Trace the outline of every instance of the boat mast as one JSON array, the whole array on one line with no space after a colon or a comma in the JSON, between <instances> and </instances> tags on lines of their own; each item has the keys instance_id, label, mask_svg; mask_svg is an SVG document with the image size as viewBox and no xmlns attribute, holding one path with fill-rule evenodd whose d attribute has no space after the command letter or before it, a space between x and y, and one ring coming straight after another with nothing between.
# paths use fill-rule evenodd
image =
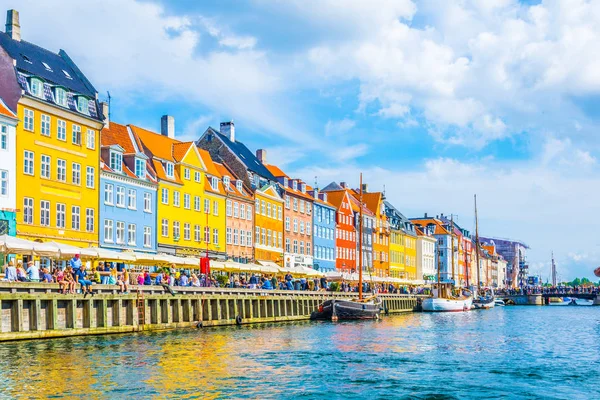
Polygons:
<instances>
[{"instance_id":1,"label":"boat mast","mask_svg":"<svg viewBox=\"0 0 600 400\"><path fill-rule=\"evenodd\" d=\"M552 271L551 269L552 277L552 286L555 287L557 286L557 274L555 262L553 255L553 251L552 254Z\"/></svg>"},{"instance_id":2,"label":"boat mast","mask_svg":"<svg viewBox=\"0 0 600 400\"><path fill-rule=\"evenodd\" d=\"M455 274L455 270L454 249L454 229L453 218L453 214L451 214L451 252L452 272L452 279L454 283L455 287L456 285Z\"/></svg>"},{"instance_id":3,"label":"boat mast","mask_svg":"<svg viewBox=\"0 0 600 400\"><path fill-rule=\"evenodd\" d=\"M442 298L441 291L441 276L440 272L441 268L441 253L440 255L441 250L439 248L437 252L438 253L437 278L437 286L438 290L437 295L438 298Z\"/></svg>"},{"instance_id":4,"label":"boat mast","mask_svg":"<svg viewBox=\"0 0 600 400\"><path fill-rule=\"evenodd\" d=\"M480 279L480 275L479 254L479 246L478 225L478 216L477 211L476 194L474 195L475 215L475 235L476 233L475 242L475 252L477 271L477 292L479 291Z\"/></svg>"},{"instance_id":5,"label":"boat mast","mask_svg":"<svg viewBox=\"0 0 600 400\"><path fill-rule=\"evenodd\" d=\"M362 219L363 197L363 193L362 172L360 175L360 185L359 189L360 195L359 218L358 222L359 224L359 246L358 250L359 270L359 300L362 300L363 295L362 290L363 292L362 275L362 240L363 232Z\"/></svg>"}]
</instances>

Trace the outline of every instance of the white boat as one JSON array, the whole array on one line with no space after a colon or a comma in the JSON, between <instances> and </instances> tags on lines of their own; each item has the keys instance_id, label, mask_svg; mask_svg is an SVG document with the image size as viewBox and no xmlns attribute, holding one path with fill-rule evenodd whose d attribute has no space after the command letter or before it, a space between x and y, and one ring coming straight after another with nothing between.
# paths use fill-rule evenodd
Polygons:
<instances>
[{"instance_id":1,"label":"white boat","mask_svg":"<svg viewBox=\"0 0 600 400\"><path fill-rule=\"evenodd\" d=\"M467 297L455 298L441 298L435 297L427 298L423 300L422 307L423 311L430 312L460 312L472 310L471 309L473 299L471 295Z\"/></svg>"},{"instance_id":2,"label":"white boat","mask_svg":"<svg viewBox=\"0 0 600 400\"><path fill-rule=\"evenodd\" d=\"M495 306L504 306L506 305L504 301L504 300L497 298L496 298L494 302L495 304Z\"/></svg>"}]
</instances>

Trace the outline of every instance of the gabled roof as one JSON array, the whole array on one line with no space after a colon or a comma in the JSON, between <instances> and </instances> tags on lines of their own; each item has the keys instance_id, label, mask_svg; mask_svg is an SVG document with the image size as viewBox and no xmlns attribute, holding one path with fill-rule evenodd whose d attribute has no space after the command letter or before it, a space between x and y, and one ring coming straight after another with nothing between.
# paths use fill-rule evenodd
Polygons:
<instances>
[{"instance_id":1,"label":"gabled roof","mask_svg":"<svg viewBox=\"0 0 600 400\"><path fill-rule=\"evenodd\" d=\"M344 190L344 188L337 183L336 182L332 182L326 186L322 189L320 190L323 192L335 191Z\"/></svg>"},{"instance_id":2,"label":"gabled roof","mask_svg":"<svg viewBox=\"0 0 600 400\"><path fill-rule=\"evenodd\" d=\"M206 169L206 172L210 175L217 177L221 177L222 176L218 169L216 168L215 164L210 155L206 150L199 148L197 148L200 158Z\"/></svg>"},{"instance_id":3,"label":"gabled roof","mask_svg":"<svg viewBox=\"0 0 600 400\"><path fill-rule=\"evenodd\" d=\"M290 179L280 168L274 165L268 164L264 164L267 169L277 178L281 177L285 177L289 179Z\"/></svg>"},{"instance_id":4,"label":"gabled roof","mask_svg":"<svg viewBox=\"0 0 600 400\"><path fill-rule=\"evenodd\" d=\"M181 162L184 158L190 149L193 145L193 142L176 142L178 143L173 143L172 147L173 157L177 162Z\"/></svg>"},{"instance_id":5,"label":"gabled roof","mask_svg":"<svg viewBox=\"0 0 600 400\"><path fill-rule=\"evenodd\" d=\"M173 162L177 161L173 155L173 145L181 142L163 135L156 133L134 125L129 125L130 128L135 135L137 135L145 148L150 151L153 157L163 160Z\"/></svg>"},{"instance_id":6,"label":"gabled roof","mask_svg":"<svg viewBox=\"0 0 600 400\"><path fill-rule=\"evenodd\" d=\"M349 195L350 200L352 205L352 209L356 212L360 212L360 203L359 198L354 197L356 196ZM375 214L365 206L363 204L362 211L364 216L376 217L375 216Z\"/></svg>"},{"instance_id":7,"label":"gabled roof","mask_svg":"<svg viewBox=\"0 0 600 400\"><path fill-rule=\"evenodd\" d=\"M124 154L128 154L137 153L134 145L129 134L127 126L119 124L111 121L108 128L103 128L100 134L100 138L101 146L106 146L117 145L121 146L124 150Z\"/></svg>"},{"instance_id":8,"label":"gabled roof","mask_svg":"<svg viewBox=\"0 0 600 400\"><path fill-rule=\"evenodd\" d=\"M278 167L274 165L268 164L264 164L267 169L277 178L288 178L288 185L292 185L292 181L297 181L297 189L294 189L293 186L287 187L280 183L280 187L288 194L294 195L305 198L307 200L314 201L314 197L307 192L303 192L300 188L302 184L306 185L305 190L308 191L308 185L300 179L292 179L287 175Z\"/></svg>"},{"instance_id":9,"label":"gabled roof","mask_svg":"<svg viewBox=\"0 0 600 400\"><path fill-rule=\"evenodd\" d=\"M344 200L348 194L343 188L342 190L332 191L328 191L327 194L328 200L335 208L339 210ZM349 198L348 197L348 201L351 202Z\"/></svg>"},{"instance_id":10,"label":"gabled roof","mask_svg":"<svg viewBox=\"0 0 600 400\"><path fill-rule=\"evenodd\" d=\"M387 216L388 216L388 220L391 224L395 223L394 219L397 219L400 224L399 228L411 234L415 235L415 227L413 223L398 210L388 201L384 200L385 207Z\"/></svg>"},{"instance_id":11,"label":"gabled roof","mask_svg":"<svg viewBox=\"0 0 600 400\"><path fill-rule=\"evenodd\" d=\"M72 61L68 56L64 50L60 50L58 54L23 40L18 41L14 40L6 33L0 31L0 44L5 50L16 62L16 66L17 70L39 77L46 81L55 85L59 85L69 89L77 93L83 94L95 99L97 91ZM50 70L46 68L43 62L49 66ZM68 77L63 71L65 71L70 75Z\"/></svg>"},{"instance_id":12,"label":"gabled roof","mask_svg":"<svg viewBox=\"0 0 600 400\"><path fill-rule=\"evenodd\" d=\"M236 181L240 179L224 164L215 162L214 161L214 165L222 177L228 176L230 177L230 181L229 185L225 185L225 183L223 180L223 185L227 193L230 194L252 200L253 196L244 188L242 183L242 190L237 190Z\"/></svg>"},{"instance_id":13,"label":"gabled roof","mask_svg":"<svg viewBox=\"0 0 600 400\"><path fill-rule=\"evenodd\" d=\"M9 118L16 119L18 118L16 114L5 104L2 98L0 98L0 115L4 116Z\"/></svg>"},{"instance_id":14,"label":"gabled roof","mask_svg":"<svg viewBox=\"0 0 600 400\"><path fill-rule=\"evenodd\" d=\"M380 192L372 192L368 193L363 193L363 201L367 207L368 208L376 215L380 214L379 213L379 205L382 199L382 193Z\"/></svg>"},{"instance_id":15,"label":"gabled roof","mask_svg":"<svg viewBox=\"0 0 600 400\"><path fill-rule=\"evenodd\" d=\"M409 220L416 225L421 225L422 227L426 227L431 224L435 225L434 226L434 230L433 235L450 235L450 232L444 227L444 223L440 220L436 218L410 218Z\"/></svg>"},{"instance_id":16,"label":"gabled roof","mask_svg":"<svg viewBox=\"0 0 600 400\"><path fill-rule=\"evenodd\" d=\"M248 170L261 176L268 180L276 181L275 177L271 173L258 159L253 152L250 151L242 142L238 141L233 142L227 137L211 127L209 127L206 132L214 134L220 140L242 161Z\"/></svg>"},{"instance_id":17,"label":"gabled roof","mask_svg":"<svg viewBox=\"0 0 600 400\"><path fill-rule=\"evenodd\" d=\"M256 191L269 196L275 197L277 198L282 201L284 201L276 188L276 184L269 183L264 185Z\"/></svg>"}]
</instances>

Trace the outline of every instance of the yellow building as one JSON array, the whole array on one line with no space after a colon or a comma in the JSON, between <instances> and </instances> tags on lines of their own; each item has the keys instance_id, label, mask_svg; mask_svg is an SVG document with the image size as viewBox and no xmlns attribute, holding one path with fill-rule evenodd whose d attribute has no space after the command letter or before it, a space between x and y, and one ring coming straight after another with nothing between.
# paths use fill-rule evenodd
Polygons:
<instances>
[{"instance_id":1,"label":"yellow building","mask_svg":"<svg viewBox=\"0 0 600 400\"><path fill-rule=\"evenodd\" d=\"M423 278L417 275L417 239L416 235L409 234L407 233L404 237L405 268L406 270L406 279L414 281L415 280L420 280Z\"/></svg>"},{"instance_id":2,"label":"yellow building","mask_svg":"<svg viewBox=\"0 0 600 400\"><path fill-rule=\"evenodd\" d=\"M103 126L103 118L97 98L97 91L62 49L58 54L21 40L18 13L10 9L7 20L7 33L0 33L0 69L3 82L0 88L0 95L11 109L16 109L20 122L16 131L17 199L17 236L25 239L43 241L55 240L78 246L98 245L98 229L97 222L99 195L99 132Z\"/></svg>"},{"instance_id":3,"label":"yellow building","mask_svg":"<svg viewBox=\"0 0 600 400\"><path fill-rule=\"evenodd\" d=\"M255 251L254 257L256 261L261 261L274 262L281 266L283 265L283 250L284 220L283 215L284 205L284 201L273 184L268 184L255 191L255 237L254 239ZM291 226L290 217L286 218L287 229Z\"/></svg>"},{"instance_id":4,"label":"yellow building","mask_svg":"<svg viewBox=\"0 0 600 400\"><path fill-rule=\"evenodd\" d=\"M158 179L157 220L157 251L178 255L204 256L207 251L210 258L225 258L225 233L226 229L225 194L219 173L207 152L197 148L194 142L180 142L174 138L174 123L171 116L163 116L161 135L130 124L130 130L149 158Z\"/></svg>"},{"instance_id":5,"label":"yellow building","mask_svg":"<svg viewBox=\"0 0 600 400\"><path fill-rule=\"evenodd\" d=\"M405 251L405 234L401 230L391 229L389 250L390 252L390 262L389 266L390 272L390 277L399 278L406 278Z\"/></svg>"}]
</instances>

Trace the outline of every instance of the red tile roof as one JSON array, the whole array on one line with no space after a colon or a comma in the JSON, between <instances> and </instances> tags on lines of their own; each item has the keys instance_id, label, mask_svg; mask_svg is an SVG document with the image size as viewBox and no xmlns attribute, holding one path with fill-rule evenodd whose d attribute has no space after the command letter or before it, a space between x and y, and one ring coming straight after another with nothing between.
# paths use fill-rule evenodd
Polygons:
<instances>
[{"instance_id":1,"label":"red tile roof","mask_svg":"<svg viewBox=\"0 0 600 400\"><path fill-rule=\"evenodd\" d=\"M137 152L132 142L128 131L127 126L111 122L108 128L101 129L100 138L101 146L109 146L118 144L120 146L124 149L125 154L129 154Z\"/></svg>"}]
</instances>

